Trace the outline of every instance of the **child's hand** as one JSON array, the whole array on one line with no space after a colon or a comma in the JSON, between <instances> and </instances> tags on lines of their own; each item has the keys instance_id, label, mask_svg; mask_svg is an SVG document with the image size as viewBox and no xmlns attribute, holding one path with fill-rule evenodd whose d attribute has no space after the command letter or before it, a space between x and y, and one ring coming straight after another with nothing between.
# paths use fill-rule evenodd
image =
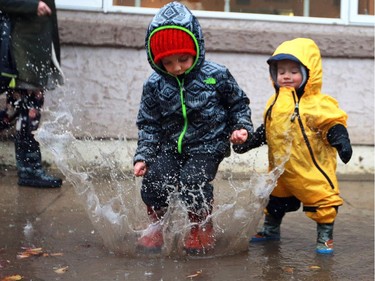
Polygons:
<instances>
[{"instance_id":1,"label":"child's hand","mask_svg":"<svg viewBox=\"0 0 375 281\"><path fill-rule=\"evenodd\" d=\"M141 161L140 162L136 162L134 166L134 175L138 177L140 176L144 176L145 175L147 171L147 167L145 162Z\"/></svg>"},{"instance_id":2,"label":"child's hand","mask_svg":"<svg viewBox=\"0 0 375 281\"><path fill-rule=\"evenodd\" d=\"M48 5L42 1L39 1L37 11L37 15L40 16L49 16L53 13L52 12Z\"/></svg>"},{"instance_id":3,"label":"child's hand","mask_svg":"<svg viewBox=\"0 0 375 281\"><path fill-rule=\"evenodd\" d=\"M248 133L246 129L239 129L241 130L237 130L233 131L232 136L231 134L230 141L234 144L242 144L246 141L248 137Z\"/></svg>"},{"instance_id":4,"label":"child's hand","mask_svg":"<svg viewBox=\"0 0 375 281\"><path fill-rule=\"evenodd\" d=\"M346 127L341 124L337 124L330 128L327 135L327 139L330 144L337 149L340 158L345 164L348 163L351 158L353 153L350 141L348 132L346 128Z\"/></svg>"},{"instance_id":5,"label":"child's hand","mask_svg":"<svg viewBox=\"0 0 375 281\"><path fill-rule=\"evenodd\" d=\"M256 129L256 130L253 134L247 137L248 138L244 143L236 145L235 143L232 147L233 147L234 152L241 154L246 152L250 150L261 146L265 144L267 144L265 128L263 124Z\"/></svg>"}]
</instances>

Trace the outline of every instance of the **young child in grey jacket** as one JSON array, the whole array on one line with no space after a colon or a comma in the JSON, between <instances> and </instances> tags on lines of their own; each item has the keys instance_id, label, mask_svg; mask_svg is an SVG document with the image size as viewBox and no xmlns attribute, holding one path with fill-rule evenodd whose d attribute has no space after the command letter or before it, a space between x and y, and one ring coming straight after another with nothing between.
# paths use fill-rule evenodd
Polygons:
<instances>
[{"instance_id":1,"label":"young child in grey jacket","mask_svg":"<svg viewBox=\"0 0 375 281\"><path fill-rule=\"evenodd\" d=\"M187 7L177 2L172 2L161 8L150 23L146 37L146 48L148 60L154 71L144 85L137 121L139 132L138 145L134 158L134 176L143 176L141 195L152 223L153 231L145 231L138 241L139 248L148 251L159 251L164 243L161 223L168 206L170 193L178 190L180 200L185 204L192 229L184 240L184 249L191 254L203 254L214 247L215 240L210 215L212 211L214 198L211 181L215 178L219 165L224 158L230 154L230 142L237 144L244 143L253 131L249 99L232 76L228 69L224 66L205 60L205 49L201 26L196 18Z\"/></svg>"}]
</instances>

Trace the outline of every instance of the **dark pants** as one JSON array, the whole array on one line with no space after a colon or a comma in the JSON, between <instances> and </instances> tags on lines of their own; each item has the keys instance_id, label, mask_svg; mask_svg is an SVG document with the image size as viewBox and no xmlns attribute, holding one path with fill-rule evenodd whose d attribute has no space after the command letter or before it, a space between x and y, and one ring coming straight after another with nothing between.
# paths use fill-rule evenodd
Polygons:
<instances>
[{"instance_id":1,"label":"dark pants","mask_svg":"<svg viewBox=\"0 0 375 281\"><path fill-rule=\"evenodd\" d=\"M271 195L269 199L269 202L266 208L268 213L273 217L277 219L282 219L284 216L286 212L290 212L297 211L300 207L301 204L299 200L295 197L276 197Z\"/></svg>"},{"instance_id":2,"label":"dark pants","mask_svg":"<svg viewBox=\"0 0 375 281\"><path fill-rule=\"evenodd\" d=\"M213 156L209 154L197 154L193 155L179 154L176 152L167 152L163 151L157 157L156 161L149 166L147 174L144 177L142 184L141 195L143 200L146 205L151 206L156 210L163 208L168 206L171 192L178 191L179 197L187 207L189 211L197 214L210 213L212 209L213 195L213 187L210 182L215 178L219 165L223 158Z\"/></svg>"},{"instance_id":3,"label":"dark pants","mask_svg":"<svg viewBox=\"0 0 375 281\"><path fill-rule=\"evenodd\" d=\"M12 90L7 93L7 114L10 120L16 120L15 150L17 167L19 171L23 168L27 168L35 170L41 168L40 144L34 138L33 132L38 129L41 116L41 112L44 102L44 95L42 91L20 90Z\"/></svg>"}]
</instances>

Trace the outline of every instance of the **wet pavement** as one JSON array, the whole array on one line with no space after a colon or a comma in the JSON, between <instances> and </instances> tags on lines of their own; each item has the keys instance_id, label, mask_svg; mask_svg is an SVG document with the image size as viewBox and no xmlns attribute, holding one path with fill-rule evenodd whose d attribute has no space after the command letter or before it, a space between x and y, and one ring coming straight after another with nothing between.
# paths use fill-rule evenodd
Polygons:
<instances>
[{"instance_id":1,"label":"wet pavement","mask_svg":"<svg viewBox=\"0 0 375 281\"><path fill-rule=\"evenodd\" d=\"M278 242L271 242L264 244L250 244L248 250L238 254L220 257L204 258L196 258L183 256L174 258L153 256L131 257L113 254L104 246L102 238L96 230L74 188L69 182L64 182L62 189L38 189L17 186L17 179L15 171L2 168L0 176L0 281L7 276L23 277L15 280L89 280L93 281L124 280L220 280L338 280L362 280L367 281L374 280L374 181L340 181L341 192L346 204L340 208L335 225L334 239L335 243L335 254L331 256L321 256L314 253L316 232L315 223L309 219L300 211L288 214L282 224L282 240ZM31 256L26 248L33 248L35 255Z\"/></svg>"}]
</instances>

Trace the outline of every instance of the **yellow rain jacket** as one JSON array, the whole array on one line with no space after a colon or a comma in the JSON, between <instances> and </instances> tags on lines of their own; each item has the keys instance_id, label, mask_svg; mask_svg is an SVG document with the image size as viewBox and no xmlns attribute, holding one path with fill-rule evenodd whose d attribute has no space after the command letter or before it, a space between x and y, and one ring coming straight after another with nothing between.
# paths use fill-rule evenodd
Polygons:
<instances>
[{"instance_id":1,"label":"yellow rain jacket","mask_svg":"<svg viewBox=\"0 0 375 281\"><path fill-rule=\"evenodd\" d=\"M270 170L285 163L285 170L278 180L276 186L271 195L278 197L289 197L294 196L303 203L306 215L320 223L332 223L336 215L335 207L342 205L343 201L339 195L339 189L336 174L336 166L337 152L328 142L326 136L329 129L333 126L339 124L346 126L347 114L339 108L338 103L334 98L321 93L322 81L322 67L320 50L313 40L304 38L299 38L283 43L278 47L269 61L275 56L279 54L291 55L307 68L307 81L303 91L298 96L294 88L278 87L274 76L272 80L276 93L268 100L264 116L264 123L266 130L266 136L269 152L269 166Z\"/></svg>"}]
</instances>

